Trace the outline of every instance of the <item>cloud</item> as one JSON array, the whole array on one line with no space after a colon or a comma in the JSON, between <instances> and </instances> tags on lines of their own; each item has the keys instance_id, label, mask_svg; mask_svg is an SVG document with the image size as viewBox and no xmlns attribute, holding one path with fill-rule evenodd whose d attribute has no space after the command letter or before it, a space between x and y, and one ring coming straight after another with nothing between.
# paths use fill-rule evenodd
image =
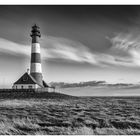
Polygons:
<instances>
[{"instance_id":1,"label":"cloud","mask_svg":"<svg viewBox=\"0 0 140 140\"><path fill-rule=\"evenodd\" d=\"M41 44L45 44L43 49L46 53L46 57L44 54L44 57L52 59L58 59L56 58L62 59L66 61L72 61L80 63L88 63L92 65L105 66L115 65L116 66L125 66L130 67L139 66L138 63L139 61L133 57L133 59L132 60L132 53L135 53L133 56L137 57L138 59L138 56L135 51L131 49L130 53L128 53L127 49L129 45L126 44L132 44L131 42L127 42L127 40L125 37L122 41L122 37L119 37L117 36L113 38L109 38L110 43L111 41L112 46L110 50L109 51L113 50L112 51L113 53L107 52L109 53L94 52L89 49L90 48L86 46L79 42L70 40L65 38L61 38L51 37L50 36L46 37L44 36ZM115 54L115 53L117 50L119 54L122 53L122 56ZM134 46L136 46L136 41L135 44Z\"/></svg>"},{"instance_id":2,"label":"cloud","mask_svg":"<svg viewBox=\"0 0 140 140\"><path fill-rule=\"evenodd\" d=\"M91 63L96 64L96 60L94 58L93 54L91 54L87 48L78 42L77 42L62 38L49 37L41 40L41 55L42 59L46 60L51 59L58 58L63 59L67 61L73 61L82 63L83 62ZM24 45L13 42L2 38L0 38L0 54L4 53L15 56L19 56L20 57L21 55L27 57L27 56L30 57L31 51L31 46L29 45Z\"/></svg>"},{"instance_id":3,"label":"cloud","mask_svg":"<svg viewBox=\"0 0 140 140\"><path fill-rule=\"evenodd\" d=\"M0 38L0 55L2 53L11 54L9 55L19 56L24 55L29 56L30 54L30 47L28 46L19 44L2 38Z\"/></svg>"},{"instance_id":4,"label":"cloud","mask_svg":"<svg viewBox=\"0 0 140 140\"><path fill-rule=\"evenodd\" d=\"M122 66L135 67L140 66L140 41L140 36L139 35L136 39L130 34L119 34L114 37L107 39L111 42L112 46L110 50L106 53L91 51L88 47L77 41L70 40L65 38L61 38L49 36L43 36L40 43L41 45L41 56L43 60L48 60L52 59L57 60L69 61L77 63L88 63L92 65L103 66L103 67L108 66ZM1 38L0 39L0 54L2 53L6 53L11 55L18 56L20 57L21 55L30 58L31 50L31 46L29 45L24 45L20 44Z\"/></svg>"},{"instance_id":5,"label":"cloud","mask_svg":"<svg viewBox=\"0 0 140 140\"><path fill-rule=\"evenodd\" d=\"M111 40L112 45L111 49L114 53L115 55L115 51L119 53L125 55L121 57L119 57L123 59L124 65L125 67L125 65L134 66L140 66L140 35L132 33L120 33L118 34L114 37L113 38L109 38L110 42Z\"/></svg>"},{"instance_id":6,"label":"cloud","mask_svg":"<svg viewBox=\"0 0 140 140\"><path fill-rule=\"evenodd\" d=\"M44 58L49 59L47 58L53 59L57 59L57 58L66 60L67 61L73 61L81 63L88 62L86 63L97 64L97 62L95 58L95 55L90 52L89 48L85 46L79 42L74 41L64 38L49 37L51 36L44 38L42 42L42 44L45 44L43 48L44 54Z\"/></svg>"}]
</instances>

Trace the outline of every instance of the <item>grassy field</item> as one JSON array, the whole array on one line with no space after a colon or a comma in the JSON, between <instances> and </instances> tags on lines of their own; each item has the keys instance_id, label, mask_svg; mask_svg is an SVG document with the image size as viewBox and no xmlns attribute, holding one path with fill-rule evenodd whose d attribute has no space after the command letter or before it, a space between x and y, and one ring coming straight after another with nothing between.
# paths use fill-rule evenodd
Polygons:
<instances>
[{"instance_id":1,"label":"grassy field","mask_svg":"<svg viewBox=\"0 0 140 140\"><path fill-rule=\"evenodd\" d=\"M78 98L62 99L55 98L49 99L0 99L0 135L140 135L140 97L81 97Z\"/></svg>"}]
</instances>

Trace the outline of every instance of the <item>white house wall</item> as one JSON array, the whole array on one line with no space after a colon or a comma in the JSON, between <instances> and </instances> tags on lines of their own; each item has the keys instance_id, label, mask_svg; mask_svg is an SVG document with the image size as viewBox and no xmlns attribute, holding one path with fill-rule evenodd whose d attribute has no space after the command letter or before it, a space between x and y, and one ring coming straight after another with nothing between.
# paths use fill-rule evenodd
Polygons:
<instances>
[{"instance_id":1,"label":"white house wall","mask_svg":"<svg viewBox=\"0 0 140 140\"><path fill-rule=\"evenodd\" d=\"M35 84L15 84L14 86L13 84L13 89L31 89L29 86L32 86L32 89L37 89L35 90L38 92L44 91L45 93L45 91L48 92L54 92L54 89L52 88L41 88L39 85ZM22 86L23 86L23 87L22 88Z\"/></svg>"},{"instance_id":2,"label":"white house wall","mask_svg":"<svg viewBox=\"0 0 140 140\"><path fill-rule=\"evenodd\" d=\"M33 89L36 88L40 87L36 84L15 84L14 86L13 84L13 89L32 89L28 86L32 86Z\"/></svg>"}]
</instances>

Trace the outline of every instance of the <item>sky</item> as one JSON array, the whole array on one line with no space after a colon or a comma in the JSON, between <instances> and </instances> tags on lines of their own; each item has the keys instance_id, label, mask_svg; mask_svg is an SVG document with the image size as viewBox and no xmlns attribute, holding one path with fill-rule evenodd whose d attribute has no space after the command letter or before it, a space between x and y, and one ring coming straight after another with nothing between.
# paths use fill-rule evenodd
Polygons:
<instances>
[{"instance_id":1,"label":"sky","mask_svg":"<svg viewBox=\"0 0 140 140\"><path fill-rule=\"evenodd\" d=\"M0 87L9 87L30 68L31 40L30 34L32 25L35 23L40 26L41 36L40 40L42 64L43 77L46 82L73 82L101 80L111 83L136 83L140 82L140 6L130 5L129 6L113 5L108 6L106 5L85 5L81 6L75 5L31 5L11 5L7 6L1 5L0 8L0 76Z\"/></svg>"}]
</instances>

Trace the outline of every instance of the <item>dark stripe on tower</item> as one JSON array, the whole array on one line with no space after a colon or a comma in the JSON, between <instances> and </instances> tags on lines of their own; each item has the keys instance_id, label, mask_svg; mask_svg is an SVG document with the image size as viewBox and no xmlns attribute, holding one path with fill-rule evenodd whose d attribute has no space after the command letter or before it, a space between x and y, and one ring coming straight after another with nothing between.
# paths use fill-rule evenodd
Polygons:
<instances>
[{"instance_id":1,"label":"dark stripe on tower","mask_svg":"<svg viewBox=\"0 0 140 140\"><path fill-rule=\"evenodd\" d=\"M39 43L39 37L37 36L33 36L32 39L32 43Z\"/></svg>"},{"instance_id":2,"label":"dark stripe on tower","mask_svg":"<svg viewBox=\"0 0 140 140\"><path fill-rule=\"evenodd\" d=\"M31 56L31 63L41 63L41 58L40 53L32 53Z\"/></svg>"}]
</instances>

